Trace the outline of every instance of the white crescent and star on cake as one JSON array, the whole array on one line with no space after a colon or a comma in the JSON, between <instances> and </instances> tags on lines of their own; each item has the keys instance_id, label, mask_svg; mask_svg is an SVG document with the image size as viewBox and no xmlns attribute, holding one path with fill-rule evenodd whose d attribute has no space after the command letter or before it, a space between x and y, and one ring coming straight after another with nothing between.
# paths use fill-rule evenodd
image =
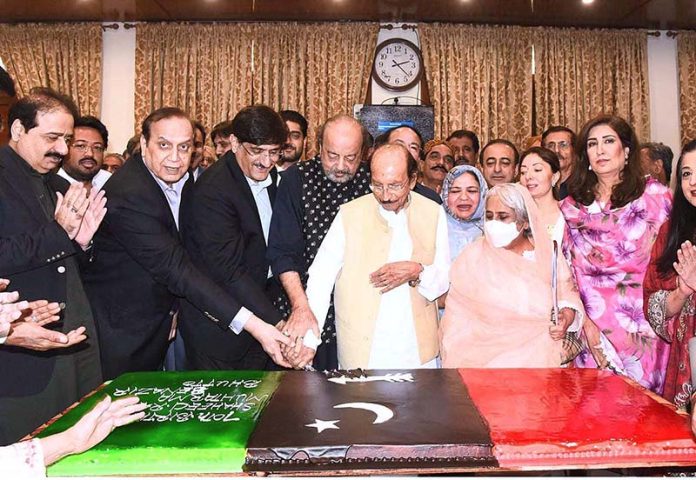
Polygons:
<instances>
[{"instance_id":1,"label":"white crescent and star on cake","mask_svg":"<svg viewBox=\"0 0 696 480\"><path fill-rule=\"evenodd\" d=\"M331 377L326 380L341 385L346 385L349 383L362 383L383 381L391 383L404 382L415 382L412 373L392 373L390 374L371 376L362 375L358 376L350 376L342 375L338 377ZM341 409L360 409L370 411L374 413L376 417L372 424L380 424L389 421L394 415L393 410L379 403L365 402L352 402L335 405L332 408ZM317 433L321 433L325 430L336 429L341 429L337 424L341 420L329 420L315 419L314 423L306 424L305 427L317 429Z\"/></svg>"}]
</instances>

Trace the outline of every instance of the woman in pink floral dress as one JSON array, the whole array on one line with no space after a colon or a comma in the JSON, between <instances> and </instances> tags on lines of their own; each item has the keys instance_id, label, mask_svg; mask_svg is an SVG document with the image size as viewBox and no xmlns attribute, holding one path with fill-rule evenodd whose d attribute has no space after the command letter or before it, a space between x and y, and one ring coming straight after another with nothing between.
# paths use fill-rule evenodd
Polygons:
<instances>
[{"instance_id":1,"label":"woman in pink floral dress","mask_svg":"<svg viewBox=\"0 0 696 480\"><path fill-rule=\"evenodd\" d=\"M620 117L605 115L591 120L582 128L576 147L578 159L568 183L570 195L561 202L561 210L568 225L563 246L572 266L587 314L602 331L613 345L619 356L615 361L624 373L642 385L658 393L662 392L669 351L668 345L656 335L644 316L642 284L648 265L652 246L663 222L667 219L671 206L671 192L659 183L643 177L638 152L638 142L632 127ZM576 365L583 367L596 367L593 357L584 351L576 358Z\"/></svg>"}]
</instances>

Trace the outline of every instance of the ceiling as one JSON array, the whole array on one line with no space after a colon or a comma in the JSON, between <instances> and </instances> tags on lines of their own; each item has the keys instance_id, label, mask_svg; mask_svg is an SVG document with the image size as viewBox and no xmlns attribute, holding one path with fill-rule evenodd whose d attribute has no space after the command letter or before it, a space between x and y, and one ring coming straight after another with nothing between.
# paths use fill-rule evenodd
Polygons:
<instances>
[{"instance_id":1,"label":"ceiling","mask_svg":"<svg viewBox=\"0 0 696 480\"><path fill-rule=\"evenodd\" d=\"M491 23L503 24L625 28L634 27L653 29L696 29L696 0L594 0L593 4L586 6L579 0L0 0L0 22L103 21L290 21L373 21Z\"/></svg>"}]
</instances>

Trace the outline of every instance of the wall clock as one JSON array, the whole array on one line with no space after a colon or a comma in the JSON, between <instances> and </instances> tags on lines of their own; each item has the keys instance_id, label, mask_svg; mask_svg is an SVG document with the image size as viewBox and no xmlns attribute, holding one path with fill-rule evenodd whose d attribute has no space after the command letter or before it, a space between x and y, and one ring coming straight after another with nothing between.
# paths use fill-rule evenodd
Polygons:
<instances>
[{"instance_id":1,"label":"wall clock","mask_svg":"<svg viewBox=\"0 0 696 480\"><path fill-rule=\"evenodd\" d=\"M423 71L423 62L420 50L413 42L400 38L393 38L380 43L376 49L372 75L376 82L385 89L396 91L403 91L412 88L420 81Z\"/></svg>"}]
</instances>

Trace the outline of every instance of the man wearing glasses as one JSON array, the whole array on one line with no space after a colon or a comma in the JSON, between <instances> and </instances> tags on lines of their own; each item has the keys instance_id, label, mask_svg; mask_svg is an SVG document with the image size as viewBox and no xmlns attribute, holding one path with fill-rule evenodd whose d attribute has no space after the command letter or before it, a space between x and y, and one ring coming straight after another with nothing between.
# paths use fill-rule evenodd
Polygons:
<instances>
[{"instance_id":1,"label":"man wearing glasses","mask_svg":"<svg viewBox=\"0 0 696 480\"><path fill-rule=\"evenodd\" d=\"M99 191L112 174L101 169L105 152L108 142L108 132L104 124L98 118L91 116L76 117L73 138L69 148L69 154L64 160L60 169L57 173L71 183L82 182L89 193L93 187Z\"/></svg>"},{"instance_id":2,"label":"man wearing glasses","mask_svg":"<svg viewBox=\"0 0 696 480\"><path fill-rule=\"evenodd\" d=\"M332 223L310 268L306 293L310 307L322 327L328 309L330 296L334 292L339 367L347 369L365 368L378 369L436 368L438 353L437 299L449 289L449 250L446 220L443 208L422 196L410 193L417 180L418 164L406 147L396 144L387 144L376 149L371 160L371 195L366 195L342 206ZM306 347L315 348L320 343L310 328L303 337Z\"/></svg>"},{"instance_id":3,"label":"man wearing glasses","mask_svg":"<svg viewBox=\"0 0 696 480\"><path fill-rule=\"evenodd\" d=\"M231 133L228 138L231 150L202 174L182 206L182 229L184 245L196 265L219 285L240 300L242 308L228 329L222 329L210 322L192 302L182 301L179 327L184 340L189 368L204 370L238 369L261 370L272 367L268 354L269 346L255 340L248 332L243 331L248 320L255 316L264 320L267 326L281 325L282 314L273 306L273 300L280 294L280 284L272 277L266 254L273 204L276 194L276 165L288 135L286 124L275 110L263 105L254 105L241 110L231 122ZM275 363L289 366L274 356Z\"/></svg>"},{"instance_id":4,"label":"man wearing glasses","mask_svg":"<svg viewBox=\"0 0 696 480\"><path fill-rule=\"evenodd\" d=\"M570 128L563 126L552 126L542 133L542 146L555 152L559 158L561 178L558 191L560 201L568 195L568 190L567 181L571 173L576 160L576 154L574 147L576 139L576 135Z\"/></svg>"},{"instance_id":5,"label":"man wearing glasses","mask_svg":"<svg viewBox=\"0 0 696 480\"><path fill-rule=\"evenodd\" d=\"M193 305L201 320L193 328L212 329L222 336L232 329L247 340L240 344L229 342L228 348L241 350L254 336L277 361L282 362L280 343L288 343L285 337L269 322L270 318L256 316L243 307L246 303L245 294L226 288L225 280L241 275L242 271L226 262L235 255L242 256L250 254L232 238L226 239L224 254L230 256L219 265L230 269L213 271L207 257L190 257L182 243L186 226L182 220L194 185L189 170L194 143L194 133L191 121L183 110L167 106L152 112L142 123L141 151L126 163L104 188L109 200L107 215L94 241L90 262L84 262L84 278L98 327L104 378L111 379L125 372L160 370L174 329L174 319L183 303ZM199 243L212 248L220 248L220 238L209 232ZM253 163L264 164L269 169L268 158L256 159ZM212 176L207 171L200 177L200 182ZM248 199L248 210L253 211L253 199ZM227 185L228 191L236 190L237 186ZM252 218L250 214L240 220L247 221ZM286 135L284 130L281 136L283 142Z\"/></svg>"}]
</instances>

